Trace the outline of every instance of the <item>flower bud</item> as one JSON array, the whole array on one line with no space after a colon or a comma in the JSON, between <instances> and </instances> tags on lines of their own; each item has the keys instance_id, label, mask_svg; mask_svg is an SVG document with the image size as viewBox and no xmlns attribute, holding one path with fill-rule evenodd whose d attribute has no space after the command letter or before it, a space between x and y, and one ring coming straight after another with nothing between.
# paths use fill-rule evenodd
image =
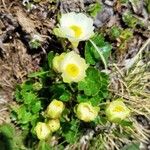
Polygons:
<instances>
[{"instance_id":1,"label":"flower bud","mask_svg":"<svg viewBox=\"0 0 150 150\"><path fill-rule=\"evenodd\" d=\"M122 120L123 120L129 116L130 115L130 111L127 107L123 102L121 99L118 99L114 101L109 104L106 109L106 114L108 118L109 121L118 123Z\"/></svg>"},{"instance_id":2,"label":"flower bud","mask_svg":"<svg viewBox=\"0 0 150 150\"><path fill-rule=\"evenodd\" d=\"M94 107L90 104L92 103L85 102L78 104L75 108L75 110L77 117L81 120L85 122L89 122L94 120L97 116L99 111L99 107Z\"/></svg>"},{"instance_id":3,"label":"flower bud","mask_svg":"<svg viewBox=\"0 0 150 150\"><path fill-rule=\"evenodd\" d=\"M66 54L67 53L62 53L62 54L54 57L53 60L53 69L57 72L61 72L61 68L60 67L61 63L63 60Z\"/></svg>"},{"instance_id":4,"label":"flower bud","mask_svg":"<svg viewBox=\"0 0 150 150\"><path fill-rule=\"evenodd\" d=\"M57 131L60 127L60 121L58 119L54 119L49 121L48 121L47 125L48 125L51 131L52 132L53 132Z\"/></svg>"},{"instance_id":5,"label":"flower bud","mask_svg":"<svg viewBox=\"0 0 150 150\"><path fill-rule=\"evenodd\" d=\"M38 91L42 89L42 84L39 82L37 82L33 84L33 89L36 91Z\"/></svg>"},{"instance_id":6,"label":"flower bud","mask_svg":"<svg viewBox=\"0 0 150 150\"><path fill-rule=\"evenodd\" d=\"M56 119L60 117L65 107L63 103L63 102L57 100L53 100L49 105L47 108L46 115L51 118Z\"/></svg>"},{"instance_id":7,"label":"flower bud","mask_svg":"<svg viewBox=\"0 0 150 150\"><path fill-rule=\"evenodd\" d=\"M51 131L48 126L47 124L40 122L38 122L35 128L35 129L38 139L43 140L47 139L51 132Z\"/></svg>"}]
</instances>

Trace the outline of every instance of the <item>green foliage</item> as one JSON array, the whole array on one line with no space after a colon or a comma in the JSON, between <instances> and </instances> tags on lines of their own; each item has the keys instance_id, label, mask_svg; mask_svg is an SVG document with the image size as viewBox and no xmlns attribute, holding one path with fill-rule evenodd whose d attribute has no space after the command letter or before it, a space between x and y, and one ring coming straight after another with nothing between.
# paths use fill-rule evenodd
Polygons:
<instances>
[{"instance_id":1,"label":"green foliage","mask_svg":"<svg viewBox=\"0 0 150 150\"><path fill-rule=\"evenodd\" d=\"M49 68L52 68L52 61L54 57L54 52L52 51L48 53L48 62Z\"/></svg>"},{"instance_id":2,"label":"green foliage","mask_svg":"<svg viewBox=\"0 0 150 150\"><path fill-rule=\"evenodd\" d=\"M87 76L84 80L78 83L71 83L69 84L63 83L61 78L55 79L58 75L50 70L52 67L52 62L54 55L51 51L48 56L47 67L41 71L33 73L29 75L29 80L23 83L19 86L16 89L15 95L16 101L18 105L13 107L12 114L12 119L16 121L21 126L22 130L26 131L30 133L34 134L34 128L38 121L45 119L41 114L52 100L55 99L62 101L66 107L64 112L61 118L61 127L62 129L58 132L64 139L67 143L72 144L78 141L83 130L80 125L80 121L76 117L74 111L74 106L79 103L85 101L89 101L95 106L99 105L103 101L107 98L108 94L108 77L106 74L101 72L97 69L93 67L89 67L86 72ZM38 148L43 150L48 148L46 143L40 143ZM49 84L51 80L53 84ZM51 72L53 75L55 76L51 76ZM49 118L45 118L46 120ZM70 118L71 115L71 120Z\"/></svg>"},{"instance_id":3,"label":"green foliage","mask_svg":"<svg viewBox=\"0 0 150 150\"><path fill-rule=\"evenodd\" d=\"M134 17L132 13L131 12L127 12L123 14L122 18L126 25L127 25L132 28L133 28L137 25L138 21L138 19Z\"/></svg>"},{"instance_id":4,"label":"green foliage","mask_svg":"<svg viewBox=\"0 0 150 150\"><path fill-rule=\"evenodd\" d=\"M121 33L120 37L119 38L121 42L119 43L118 47L120 51L123 51L127 49L129 47L127 46L131 39L132 39L133 35L133 31L127 28L128 29L123 30Z\"/></svg>"},{"instance_id":5,"label":"green foliage","mask_svg":"<svg viewBox=\"0 0 150 150\"><path fill-rule=\"evenodd\" d=\"M52 99L58 99L65 102L69 101L71 98L71 94L69 90L68 90L66 85L64 84L55 84L50 87L50 92L53 93Z\"/></svg>"},{"instance_id":6,"label":"green foliage","mask_svg":"<svg viewBox=\"0 0 150 150\"><path fill-rule=\"evenodd\" d=\"M113 41L114 40L118 38L119 38L119 37L121 34L122 29L121 28L117 26L115 26L111 27L111 29L109 31L109 35Z\"/></svg>"},{"instance_id":7,"label":"green foliage","mask_svg":"<svg viewBox=\"0 0 150 150\"><path fill-rule=\"evenodd\" d=\"M130 144L125 146L120 150L140 150L140 146L139 148L140 144L141 143L132 143Z\"/></svg>"},{"instance_id":8,"label":"green foliage","mask_svg":"<svg viewBox=\"0 0 150 150\"><path fill-rule=\"evenodd\" d=\"M120 37L121 40L124 41L128 41L133 37L133 33L132 30L128 29L126 29L122 31Z\"/></svg>"},{"instance_id":9,"label":"green foliage","mask_svg":"<svg viewBox=\"0 0 150 150\"><path fill-rule=\"evenodd\" d=\"M93 4L90 4L87 11L92 17L96 17L97 13L101 11L102 9L102 5L98 2L97 2Z\"/></svg>"},{"instance_id":10,"label":"green foliage","mask_svg":"<svg viewBox=\"0 0 150 150\"><path fill-rule=\"evenodd\" d=\"M91 39L96 46L97 46L98 50L98 52L96 49L90 41L87 41L85 47L85 58L88 63L92 65L95 65L97 61L98 62L101 58L102 59L99 53L100 52L104 58L107 63L108 59L108 58L111 52L112 47L111 46L108 42L105 42L104 37L101 35L96 35Z\"/></svg>"},{"instance_id":11,"label":"green foliage","mask_svg":"<svg viewBox=\"0 0 150 150\"><path fill-rule=\"evenodd\" d=\"M16 135L16 131L15 131L13 126L9 124L2 124L4 125L0 125L0 149L3 150L26 150L24 146L23 145L22 136L18 135Z\"/></svg>"},{"instance_id":12,"label":"green foliage","mask_svg":"<svg viewBox=\"0 0 150 150\"><path fill-rule=\"evenodd\" d=\"M130 0L119 0L121 4L127 4L129 1Z\"/></svg>"},{"instance_id":13,"label":"green foliage","mask_svg":"<svg viewBox=\"0 0 150 150\"><path fill-rule=\"evenodd\" d=\"M65 139L65 141L71 144L75 143L79 138L79 134L80 136L81 132L79 132L79 120L72 119L70 122L62 122L62 131L63 131L62 135Z\"/></svg>"},{"instance_id":14,"label":"green foliage","mask_svg":"<svg viewBox=\"0 0 150 150\"><path fill-rule=\"evenodd\" d=\"M145 0L147 8L148 13L150 14L150 0Z\"/></svg>"},{"instance_id":15,"label":"green foliage","mask_svg":"<svg viewBox=\"0 0 150 150\"><path fill-rule=\"evenodd\" d=\"M36 49L40 47L41 46L41 42L37 39L32 39L29 43L29 44L32 49Z\"/></svg>"},{"instance_id":16,"label":"green foliage","mask_svg":"<svg viewBox=\"0 0 150 150\"><path fill-rule=\"evenodd\" d=\"M40 141L38 145L37 150L50 150L50 147L48 143L44 141Z\"/></svg>"},{"instance_id":17,"label":"green foliage","mask_svg":"<svg viewBox=\"0 0 150 150\"><path fill-rule=\"evenodd\" d=\"M101 73L96 69L92 67L91 67L89 68L88 68L87 72L87 76L84 80L79 82L78 84L78 88L81 92L83 90L85 95L90 96L94 96L98 94L98 92L104 88L108 89L107 88L108 82L107 83L108 79L107 81L108 77L103 73Z\"/></svg>"},{"instance_id":18,"label":"green foliage","mask_svg":"<svg viewBox=\"0 0 150 150\"><path fill-rule=\"evenodd\" d=\"M35 72L28 75L28 77L33 78L37 77L41 77L41 78L48 74L50 72L48 71L40 70L42 71Z\"/></svg>"},{"instance_id":19,"label":"green foliage","mask_svg":"<svg viewBox=\"0 0 150 150\"><path fill-rule=\"evenodd\" d=\"M83 96L83 94L79 94L77 98L78 102L82 102L89 101L94 105L96 106L97 105L108 96L108 92L107 88L108 84L108 76L104 73L103 73L92 67L90 67L89 69L88 67L87 73L87 77L82 81L78 83L78 89L81 93L83 90L84 94Z\"/></svg>"},{"instance_id":20,"label":"green foliage","mask_svg":"<svg viewBox=\"0 0 150 150\"><path fill-rule=\"evenodd\" d=\"M32 124L33 128L35 126L37 121L39 120L40 116L40 111L42 108L40 99L38 97L37 88L37 86L35 90L35 83L34 83L30 81L25 81L27 82L22 83L22 85L18 86L15 93L16 101L21 105L17 106L14 106L12 112L12 119L17 121L20 126L25 130L29 130L29 129Z\"/></svg>"}]
</instances>

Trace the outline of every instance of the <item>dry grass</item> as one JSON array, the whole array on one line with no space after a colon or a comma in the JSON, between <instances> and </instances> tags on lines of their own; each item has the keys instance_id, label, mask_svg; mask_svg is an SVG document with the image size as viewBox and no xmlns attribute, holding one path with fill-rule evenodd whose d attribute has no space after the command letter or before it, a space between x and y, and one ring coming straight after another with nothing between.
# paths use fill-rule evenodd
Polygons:
<instances>
[{"instance_id":1,"label":"dry grass","mask_svg":"<svg viewBox=\"0 0 150 150\"><path fill-rule=\"evenodd\" d=\"M142 118L148 122L150 122L150 71L149 73L150 66L150 62L143 62L142 52L146 49L148 45L150 41L150 40L146 40L146 44L144 44L137 55L131 60L132 62L131 66L127 69L124 67L114 64L111 65L112 69L111 78L110 92L112 93L112 100L118 98L123 98L126 104L130 109L132 113L131 114L130 119L133 123L133 127L124 127L113 124L112 125L110 130L106 132L101 133L95 139L94 143L90 149L94 150L95 149L104 150L102 149L111 150L120 150L123 146L124 145L128 145L129 143L138 141L139 143L143 142L141 143L149 144L150 140L150 129L149 124L147 125L142 124L142 122L137 119L138 116L142 116ZM130 136L125 137L124 134L128 134ZM117 132L118 136L113 133ZM146 53L146 57L148 56ZM119 136L122 135L124 136Z\"/></svg>"}]
</instances>

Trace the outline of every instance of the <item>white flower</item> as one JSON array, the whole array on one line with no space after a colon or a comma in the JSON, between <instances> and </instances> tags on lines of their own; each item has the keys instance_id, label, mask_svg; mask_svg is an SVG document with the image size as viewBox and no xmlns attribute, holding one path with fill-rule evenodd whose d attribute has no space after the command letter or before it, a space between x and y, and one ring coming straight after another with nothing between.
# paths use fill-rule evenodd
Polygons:
<instances>
[{"instance_id":1,"label":"white flower","mask_svg":"<svg viewBox=\"0 0 150 150\"><path fill-rule=\"evenodd\" d=\"M68 53L67 53L62 61L60 65L60 69L62 73L63 81L67 83L74 82L78 82L84 79L86 75L86 70L88 67L88 66L83 58L79 57L81 56L79 55L73 51L72 51Z\"/></svg>"},{"instance_id":2,"label":"white flower","mask_svg":"<svg viewBox=\"0 0 150 150\"><path fill-rule=\"evenodd\" d=\"M49 105L47 108L46 115L51 118L56 119L60 117L65 107L63 103L63 102L57 100L53 100Z\"/></svg>"},{"instance_id":3,"label":"white flower","mask_svg":"<svg viewBox=\"0 0 150 150\"><path fill-rule=\"evenodd\" d=\"M68 40L72 43L74 47L77 47L79 42L81 41L88 40L92 35L93 37L94 31L93 33L94 28L93 24L93 20L85 15L86 14L80 13L70 12L72 13L62 14L62 15L60 19L60 24L59 28L55 28L54 31L57 36L61 37L68 38Z\"/></svg>"},{"instance_id":4,"label":"white flower","mask_svg":"<svg viewBox=\"0 0 150 150\"><path fill-rule=\"evenodd\" d=\"M48 125L51 131L52 132L53 132L57 131L60 127L60 121L58 119L54 119L49 121L48 121L47 125Z\"/></svg>"},{"instance_id":5,"label":"white flower","mask_svg":"<svg viewBox=\"0 0 150 150\"><path fill-rule=\"evenodd\" d=\"M48 126L47 124L40 122L38 122L35 128L35 129L38 139L42 140L47 139L51 132L51 131Z\"/></svg>"},{"instance_id":6,"label":"white flower","mask_svg":"<svg viewBox=\"0 0 150 150\"><path fill-rule=\"evenodd\" d=\"M106 114L109 120L109 121L114 122L121 122L119 121L123 120L130 115L130 111L127 107L123 102L121 99L118 99L110 103L106 109Z\"/></svg>"},{"instance_id":7,"label":"white flower","mask_svg":"<svg viewBox=\"0 0 150 150\"><path fill-rule=\"evenodd\" d=\"M53 60L53 69L58 72L60 72L61 68L60 69L60 65L66 54L67 53L62 53L62 54L54 57Z\"/></svg>"},{"instance_id":8,"label":"white flower","mask_svg":"<svg viewBox=\"0 0 150 150\"><path fill-rule=\"evenodd\" d=\"M75 111L75 112L78 118L83 121L85 122L89 122L94 120L97 116L99 111L99 107L94 107L90 104L92 103L85 102L83 102L81 103L77 105L76 104Z\"/></svg>"}]
</instances>

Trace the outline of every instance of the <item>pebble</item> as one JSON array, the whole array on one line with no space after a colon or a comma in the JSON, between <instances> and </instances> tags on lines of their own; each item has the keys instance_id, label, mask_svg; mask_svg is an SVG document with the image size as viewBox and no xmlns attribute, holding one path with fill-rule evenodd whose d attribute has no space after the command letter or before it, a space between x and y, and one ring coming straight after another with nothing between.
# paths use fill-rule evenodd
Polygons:
<instances>
[{"instance_id":1,"label":"pebble","mask_svg":"<svg viewBox=\"0 0 150 150\"><path fill-rule=\"evenodd\" d=\"M96 18L94 22L94 25L97 27L101 27L108 22L109 22L114 13L112 8L110 7L105 6L103 10L97 14Z\"/></svg>"},{"instance_id":2,"label":"pebble","mask_svg":"<svg viewBox=\"0 0 150 150\"><path fill-rule=\"evenodd\" d=\"M117 0L103 0L104 2L103 3L109 6L114 6L114 4L115 4Z\"/></svg>"}]
</instances>

